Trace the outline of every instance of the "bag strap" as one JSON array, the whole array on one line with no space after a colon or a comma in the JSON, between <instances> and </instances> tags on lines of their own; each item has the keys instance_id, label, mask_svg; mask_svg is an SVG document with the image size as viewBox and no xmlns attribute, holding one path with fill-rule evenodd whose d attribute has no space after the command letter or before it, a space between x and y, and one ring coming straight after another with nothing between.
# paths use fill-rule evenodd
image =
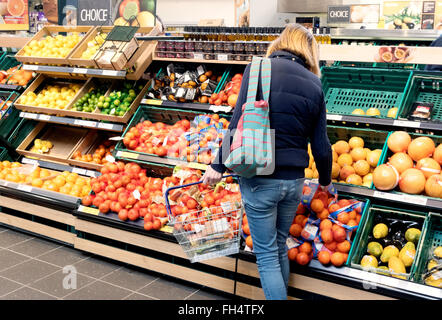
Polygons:
<instances>
[{"instance_id":1,"label":"bag strap","mask_svg":"<svg viewBox=\"0 0 442 320\"><path fill-rule=\"evenodd\" d=\"M250 70L248 87L246 105L246 109L250 104L252 109L254 108L254 102L256 101L258 84L259 79L260 65L261 67L262 58L258 57L253 57Z\"/></svg>"},{"instance_id":2,"label":"bag strap","mask_svg":"<svg viewBox=\"0 0 442 320\"><path fill-rule=\"evenodd\" d=\"M268 104L269 100L271 84L271 60L267 58L263 58L265 59L262 59L261 70L261 80L262 88L263 98Z\"/></svg>"}]
</instances>

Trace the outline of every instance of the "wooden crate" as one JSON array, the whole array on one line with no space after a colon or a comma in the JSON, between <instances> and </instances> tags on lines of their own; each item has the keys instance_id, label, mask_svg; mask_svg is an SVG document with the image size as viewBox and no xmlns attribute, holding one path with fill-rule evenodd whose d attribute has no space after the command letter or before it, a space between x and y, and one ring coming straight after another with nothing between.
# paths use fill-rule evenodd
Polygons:
<instances>
[{"instance_id":1,"label":"wooden crate","mask_svg":"<svg viewBox=\"0 0 442 320\"><path fill-rule=\"evenodd\" d=\"M24 111L36 113L41 113L55 115L66 115L62 110L69 110L73 102L77 100L79 95L82 96L85 92L86 88L90 86L89 82L92 82L92 77L86 81L81 81L78 83L84 83L83 86L76 94L68 105L66 105L64 109L60 109L43 107L31 106L25 105L20 103L20 99L22 96L26 96L28 92L35 92L37 95L43 88L43 86L49 82L58 83L72 83L72 79L63 79L53 78L48 75L40 74L22 94L14 105L18 109Z\"/></svg>"},{"instance_id":2,"label":"wooden crate","mask_svg":"<svg viewBox=\"0 0 442 320\"><path fill-rule=\"evenodd\" d=\"M43 27L35 36L31 38L21 50L19 50L15 56L16 59L21 62L31 64L41 64L46 65L50 64L61 65L69 65L68 59L78 46L82 44L87 36L95 27L89 26L73 26L75 27L61 26L49 25ZM24 48L33 40L39 40L46 36L51 35L55 33L68 33L71 32L78 32L86 34L77 44L66 57L60 58L40 57L28 56L24 56Z\"/></svg>"},{"instance_id":3,"label":"wooden crate","mask_svg":"<svg viewBox=\"0 0 442 320\"><path fill-rule=\"evenodd\" d=\"M20 154L28 157L58 162L67 164L69 158L77 147L83 140L87 133L87 129L57 125L40 122L22 142L18 147L16 151ZM35 153L30 151L33 145L34 139L49 140L52 143L53 147L48 153L44 154Z\"/></svg>"},{"instance_id":4,"label":"wooden crate","mask_svg":"<svg viewBox=\"0 0 442 320\"><path fill-rule=\"evenodd\" d=\"M88 154L92 154L97 149L99 145L110 138L111 134L100 131L95 130L91 130L81 142L73 151L68 160L69 165L81 167L98 171L102 169L103 165L90 162L79 161L74 159L74 154L79 150L83 155Z\"/></svg>"},{"instance_id":5,"label":"wooden crate","mask_svg":"<svg viewBox=\"0 0 442 320\"><path fill-rule=\"evenodd\" d=\"M105 26L101 27L95 27L85 36L83 41L79 45L75 47L68 59L69 64L74 67L84 67L99 68L94 59L94 58L98 52L90 59L82 59L81 57L83 53L88 47L88 43L92 40L101 32L109 33L113 28L113 26Z\"/></svg>"}]
</instances>

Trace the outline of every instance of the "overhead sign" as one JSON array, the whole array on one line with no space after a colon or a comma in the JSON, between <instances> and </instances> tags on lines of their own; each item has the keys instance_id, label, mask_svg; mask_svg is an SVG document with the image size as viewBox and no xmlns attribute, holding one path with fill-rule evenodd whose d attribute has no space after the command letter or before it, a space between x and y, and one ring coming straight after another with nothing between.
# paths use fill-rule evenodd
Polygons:
<instances>
[{"instance_id":1,"label":"overhead sign","mask_svg":"<svg viewBox=\"0 0 442 320\"><path fill-rule=\"evenodd\" d=\"M88 0L78 0L77 21L77 25L99 25L97 26L106 25L112 25L112 0L96 0L92 1Z\"/></svg>"},{"instance_id":2,"label":"overhead sign","mask_svg":"<svg viewBox=\"0 0 442 320\"><path fill-rule=\"evenodd\" d=\"M351 7L349 6L329 6L328 9L327 23L349 23L350 21L350 11Z\"/></svg>"}]
</instances>

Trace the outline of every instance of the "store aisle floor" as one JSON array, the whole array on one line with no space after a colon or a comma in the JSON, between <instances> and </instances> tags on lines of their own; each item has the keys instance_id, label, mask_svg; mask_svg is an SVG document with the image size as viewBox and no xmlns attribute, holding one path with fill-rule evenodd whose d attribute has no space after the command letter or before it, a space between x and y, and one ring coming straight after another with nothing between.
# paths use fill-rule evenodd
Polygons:
<instances>
[{"instance_id":1,"label":"store aisle floor","mask_svg":"<svg viewBox=\"0 0 442 320\"><path fill-rule=\"evenodd\" d=\"M39 238L10 229L0 224L0 300L57 300L158 300L217 300L230 298L220 293L200 286L182 282L156 273L143 270L124 264L79 251L64 245Z\"/></svg>"}]
</instances>

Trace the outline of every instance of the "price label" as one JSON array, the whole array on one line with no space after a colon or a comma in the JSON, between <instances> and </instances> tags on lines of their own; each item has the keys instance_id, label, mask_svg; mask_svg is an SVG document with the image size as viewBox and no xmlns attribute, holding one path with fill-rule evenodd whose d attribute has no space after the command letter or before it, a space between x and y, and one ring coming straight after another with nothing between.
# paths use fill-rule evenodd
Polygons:
<instances>
[{"instance_id":1,"label":"price label","mask_svg":"<svg viewBox=\"0 0 442 320\"><path fill-rule=\"evenodd\" d=\"M403 195L402 198L403 201L415 204L424 205L424 206L427 205L427 198L418 196Z\"/></svg>"},{"instance_id":2,"label":"price label","mask_svg":"<svg viewBox=\"0 0 442 320\"><path fill-rule=\"evenodd\" d=\"M299 246L299 242L298 244L293 238L289 237L288 237L286 241L286 246L287 244L288 249L294 248L298 246Z\"/></svg>"},{"instance_id":3,"label":"price label","mask_svg":"<svg viewBox=\"0 0 442 320\"><path fill-rule=\"evenodd\" d=\"M78 120L74 120L74 125L89 127L96 127L97 125L97 123L92 121Z\"/></svg>"},{"instance_id":4,"label":"price label","mask_svg":"<svg viewBox=\"0 0 442 320\"><path fill-rule=\"evenodd\" d=\"M38 115L37 114L29 113L23 113L23 117L22 115L23 118L32 119L37 119L38 117Z\"/></svg>"},{"instance_id":5,"label":"price label","mask_svg":"<svg viewBox=\"0 0 442 320\"><path fill-rule=\"evenodd\" d=\"M32 186L25 185L19 184L17 187L17 189L23 191L28 192L32 192L32 188L33 190Z\"/></svg>"},{"instance_id":6,"label":"price label","mask_svg":"<svg viewBox=\"0 0 442 320\"><path fill-rule=\"evenodd\" d=\"M106 161L107 161L111 163L114 163L115 162L115 158L111 155L108 155L105 157Z\"/></svg>"},{"instance_id":7,"label":"price label","mask_svg":"<svg viewBox=\"0 0 442 320\"><path fill-rule=\"evenodd\" d=\"M23 158L22 161L22 163L27 164L38 165L38 161L33 159Z\"/></svg>"},{"instance_id":8,"label":"price label","mask_svg":"<svg viewBox=\"0 0 442 320\"><path fill-rule=\"evenodd\" d=\"M162 105L163 101L164 100L150 99L143 99L143 104L154 105Z\"/></svg>"},{"instance_id":9,"label":"price label","mask_svg":"<svg viewBox=\"0 0 442 320\"><path fill-rule=\"evenodd\" d=\"M96 208L88 207L81 205L80 204L78 211L86 213L95 215L99 215L99 210Z\"/></svg>"},{"instance_id":10,"label":"price label","mask_svg":"<svg viewBox=\"0 0 442 320\"><path fill-rule=\"evenodd\" d=\"M123 137L119 136L114 136L116 137L112 137L107 140L116 141L120 141L124 139Z\"/></svg>"},{"instance_id":11,"label":"price label","mask_svg":"<svg viewBox=\"0 0 442 320\"><path fill-rule=\"evenodd\" d=\"M394 120L393 124L394 126L407 127L420 128L421 123L416 121L410 121Z\"/></svg>"},{"instance_id":12,"label":"price label","mask_svg":"<svg viewBox=\"0 0 442 320\"><path fill-rule=\"evenodd\" d=\"M82 175L86 175L86 170L84 169L78 168L74 168L73 167L72 172L75 173Z\"/></svg>"},{"instance_id":13,"label":"price label","mask_svg":"<svg viewBox=\"0 0 442 320\"><path fill-rule=\"evenodd\" d=\"M128 152L123 152L119 151L117 154L117 157L119 157L133 159L138 159L139 155L139 154Z\"/></svg>"},{"instance_id":14,"label":"price label","mask_svg":"<svg viewBox=\"0 0 442 320\"><path fill-rule=\"evenodd\" d=\"M87 69L79 68L73 68L72 74L73 73L81 74L85 74L87 73Z\"/></svg>"},{"instance_id":15,"label":"price label","mask_svg":"<svg viewBox=\"0 0 442 320\"><path fill-rule=\"evenodd\" d=\"M135 189L137 190L132 191L134 192L132 193L135 199L140 200L141 195L139 191L140 190Z\"/></svg>"},{"instance_id":16,"label":"price label","mask_svg":"<svg viewBox=\"0 0 442 320\"><path fill-rule=\"evenodd\" d=\"M342 120L343 116L342 118L342 115L329 114L328 113L326 117L328 121L329 120L333 120L338 121Z\"/></svg>"},{"instance_id":17,"label":"price label","mask_svg":"<svg viewBox=\"0 0 442 320\"><path fill-rule=\"evenodd\" d=\"M173 233L173 227L166 225L164 226L159 230L166 233Z\"/></svg>"},{"instance_id":18,"label":"price label","mask_svg":"<svg viewBox=\"0 0 442 320\"><path fill-rule=\"evenodd\" d=\"M105 129L109 129L109 130L113 129L113 124L103 123L99 123L98 126L98 128Z\"/></svg>"},{"instance_id":19,"label":"price label","mask_svg":"<svg viewBox=\"0 0 442 320\"><path fill-rule=\"evenodd\" d=\"M87 170L85 175L91 177L97 177L99 176L99 172L88 170Z\"/></svg>"},{"instance_id":20,"label":"price label","mask_svg":"<svg viewBox=\"0 0 442 320\"><path fill-rule=\"evenodd\" d=\"M45 121L49 121L51 117L48 115L40 115L39 118L40 120Z\"/></svg>"},{"instance_id":21,"label":"price label","mask_svg":"<svg viewBox=\"0 0 442 320\"><path fill-rule=\"evenodd\" d=\"M103 70L102 73L102 75L111 76L116 76L118 75L118 71L108 70Z\"/></svg>"},{"instance_id":22,"label":"price label","mask_svg":"<svg viewBox=\"0 0 442 320\"><path fill-rule=\"evenodd\" d=\"M401 195L390 193L375 191L373 194L374 197L386 199L397 201L402 201L403 199L402 195Z\"/></svg>"},{"instance_id":23,"label":"price label","mask_svg":"<svg viewBox=\"0 0 442 320\"><path fill-rule=\"evenodd\" d=\"M231 111L233 109L229 106L221 106L211 105L209 108L209 110L215 112L215 113L220 112L220 111L225 112L227 113Z\"/></svg>"},{"instance_id":24,"label":"price label","mask_svg":"<svg viewBox=\"0 0 442 320\"><path fill-rule=\"evenodd\" d=\"M191 168L204 171L207 170L208 165L194 162L192 162L188 164L188 167Z\"/></svg>"},{"instance_id":25,"label":"price label","mask_svg":"<svg viewBox=\"0 0 442 320\"><path fill-rule=\"evenodd\" d=\"M38 66L36 65L23 65L23 69L26 70L38 70Z\"/></svg>"},{"instance_id":26,"label":"price label","mask_svg":"<svg viewBox=\"0 0 442 320\"><path fill-rule=\"evenodd\" d=\"M202 60L204 59L203 54L199 53L194 53L194 59L198 60Z\"/></svg>"},{"instance_id":27,"label":"price label","mask_svg":"<svg viewBox=\"0 0 442 320\"><path fill-rule=\"evenodd\" d=\"M217 60L222 61L227 61L228 59L228 55L226 54L218 54L217 56Z\"/></svg>"}]
</instances>

